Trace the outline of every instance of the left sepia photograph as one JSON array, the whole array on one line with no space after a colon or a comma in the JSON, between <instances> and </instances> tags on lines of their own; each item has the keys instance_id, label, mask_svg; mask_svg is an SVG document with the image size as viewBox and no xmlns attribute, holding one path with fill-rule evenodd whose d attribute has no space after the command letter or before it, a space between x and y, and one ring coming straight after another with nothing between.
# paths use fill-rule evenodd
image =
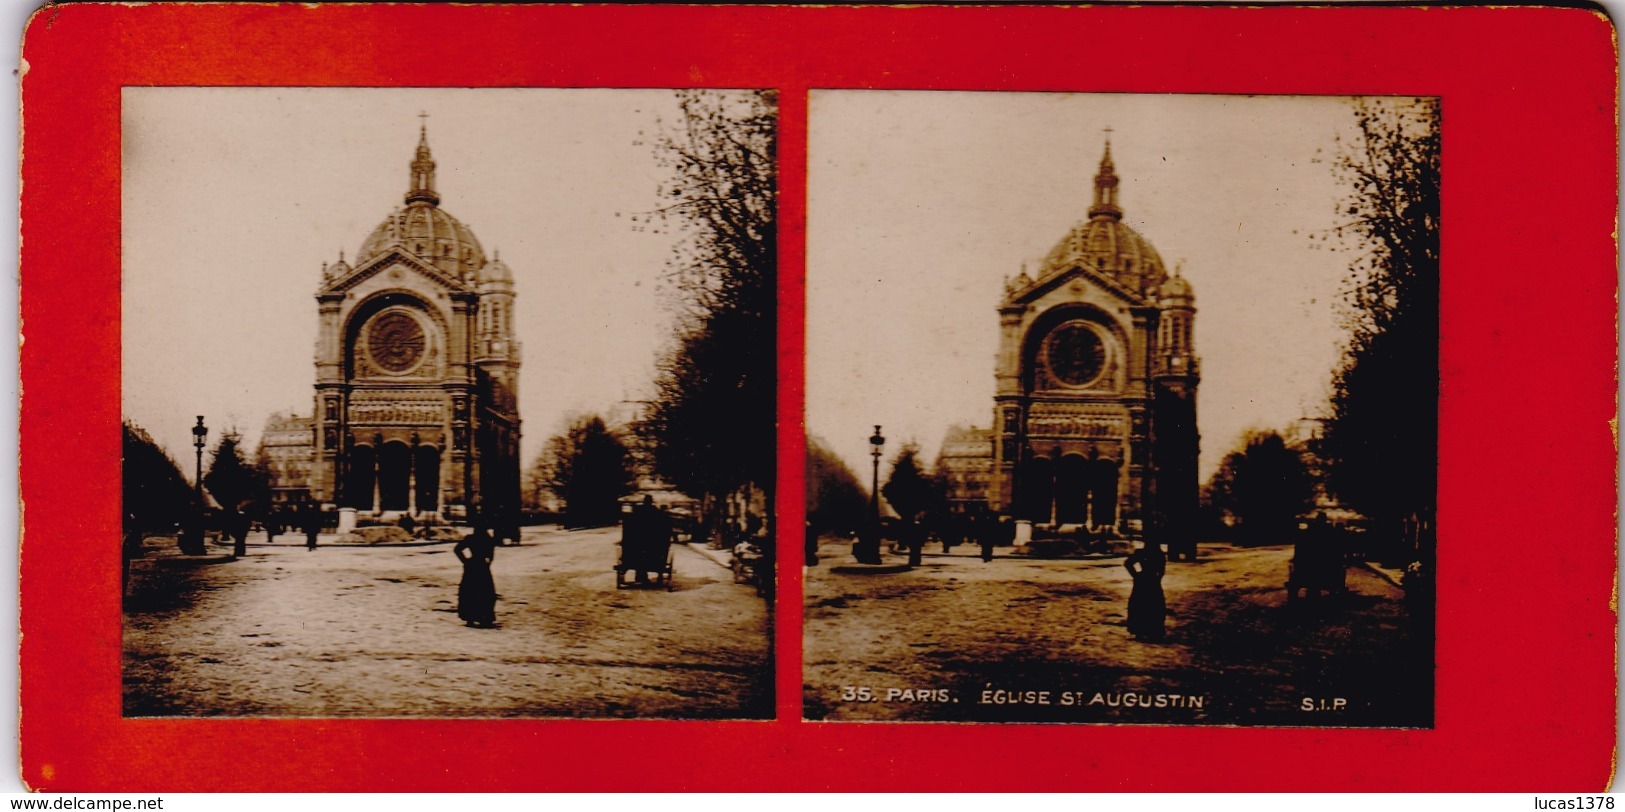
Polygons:
<instances>
[{"instance_id":1,"label":"left sepia photograph","mask_svg":"<svg viewBox=\"0 0 1625 812\"><path fill-rule=\"evenodd\" d=\"M764 719L773 716L772 674L777 98L762 90L230 88L124 88L122 99L123 714L127 716Z\"/></svg>"}]
</instances>

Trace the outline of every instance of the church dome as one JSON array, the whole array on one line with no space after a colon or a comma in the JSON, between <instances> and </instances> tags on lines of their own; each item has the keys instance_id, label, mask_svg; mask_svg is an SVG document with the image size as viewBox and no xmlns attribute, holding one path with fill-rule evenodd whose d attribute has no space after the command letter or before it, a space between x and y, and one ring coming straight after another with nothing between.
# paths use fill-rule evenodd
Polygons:
<instances>
[{"instance_id":1,"label":"church dome","mask_svg":"<svg viewBox=\"0 0 1625 812\"><path fill-rule=\"evenodd\" d=\"M442 272L457 278L472 276L486 264L483 250L473 232L456 218L435 204L420 199L394 211L368 236L361 249L359 261L363 263L397 244L406 252L436 267Z\"/></svg>"},{"instance_id":2,"label":"church dome","mask_svg":"<svg viewBox=\"0 0 1625 812\"><path fill-rule=\"evenodd\" d=\"M1057 243L1044 260L1041 277L1079 266L1101 272L1134 290L1161 283L1166 276L1161 257L1150 243L1130 227L1115 219L1097 216L1074 227Z\"/></svg>"},{"instance_id":3,"label":"church dome","mask_svg":"<svg viewBox=\"0 0 1625 812\"><path fill-rule=\"evenodd\" d=\"M344 260L342 250L338 261L324 268L324 274L330 278L337 277L342 278L350 273L351 267Z\"/></svg>"},{"instance_id":4,"label":"church dome","mask_svg":"<svg viewBox=\"0 0 1625 812\"><path fill-rule=\"evenodd\" d=\"M1182 275L1176 275L1166 280L1162 285L1161 290L1163 297L1169 299L1194 299L1194 294L1190 284Z\"/></svg>"},{"instance_id":5,"label":"church dome","mask_svg":"<svg viewBox=\"0 0 1625 812\"><path fill-rule=\"evenodd\" d=\"M435 165L426 140L426 129L420 129L420 141L410 166L410 180L404 206L391 213L367 238L358 257L359 265L395 246L455 278L473 278L486 263L483 251L471 230L439 206L439 197L434 185Z\"/></svg>"},{"instance_id":6,"label":"church dome","mask_svg":"<svg viewBox=\"0 0 1625 812\"><path fill-rule=\"evenodd\" d=\"M1106 276L1131 291L1143 294L1152 287L1162 284L1167 278L1162 259L1150 242L1124 223L1117 199L1118 182L1108 143L1095 180L1094 202L1089 211L1089 219L1072 228L1045 257L1039 275L1040 279L1077 267L1084 267Z\"/></svg>"},{"instance_id":7,"label":"church dome","mask_svg":"<svg viewBox=\"0 0 1625 812\"><path fill-rule=\"evenodd\" d=\"M482 290L492 287L507 287L511 289L513 282L513 276L511 271L505 263L498 256L480 270L478 279Z\"/></svg>"}]
</instances>

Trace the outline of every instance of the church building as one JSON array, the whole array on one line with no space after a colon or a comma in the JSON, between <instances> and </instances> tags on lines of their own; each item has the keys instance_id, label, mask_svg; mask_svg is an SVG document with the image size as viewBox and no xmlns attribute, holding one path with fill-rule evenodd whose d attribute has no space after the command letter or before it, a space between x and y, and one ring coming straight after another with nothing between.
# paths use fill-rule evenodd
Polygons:
<instances>
[{"instance_id":1,"label":"church building","mask_svg":"<svg viewBox=\"0 0 1625 812\"><path fill-rule=\"evenodd\" d=\"M1171 275L1152 244L1124 223L1109 140L1097 172L1088 218L1069 231L1048 254L1034 276L1024 270L1008 282L999 307L1000 345L996 363L993 458L988 500L993 510L1041 525L1110 528L1125 536L1181 539L1197 505L1197 461L1196 392L1200 375L1191 337L1196 310L1192 286L1176 272Z\"/></svg>"},{"instance_id":2,"label":"church building","mask_svg":"<svg viewBox=\"0 0 1625 812\"><path fill-rule=\"evenodd\" d=\"M521 357L513 326L515 290L512 272L496 255L488 259L472 230L441 207L425 127L412 160L404 205L388 215L365 240L352 265L342 258L324 267L316 296L320 331L315 354L314 450L308 486L315 500L341 509L341 527L350 513L387 519L406 513L461 519L471 510L498 517L518 508L520 423L516 394Z\"/></svg>"}]
</instances>

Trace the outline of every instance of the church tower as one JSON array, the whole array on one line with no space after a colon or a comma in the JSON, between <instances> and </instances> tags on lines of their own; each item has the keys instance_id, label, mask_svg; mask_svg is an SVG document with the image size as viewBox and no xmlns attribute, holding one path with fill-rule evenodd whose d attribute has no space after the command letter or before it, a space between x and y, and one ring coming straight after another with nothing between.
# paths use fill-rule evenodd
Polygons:
<instances>
[{"instance_id":1,"label":"church tower","mask_svg":"<svg viewBox=\"0 0 1625 812\"><path fill-rule=\"evenodd\" d=\"M519 421L517 398L520 346L514 332L514 289L512 273L497 254L478 274L478 306L474 360L476 367L476 401L481 407L476 443L482 463L479 471L481 500L488 513L503 514L520 509L521 485L519 478Z\"/></svg>"},{"instance_id":2,"label":"church tower","mask_svg":"<svg viewBox=\"0 0 1625 812\"><path fill-rule=\"evenodd\" d=\"M1170 275L1153 245L1124 223L1116 170L1108 140L1095 175L1088 217L1062 237L1031 276L1025 268L1007 283L1000 312L1000 348L996 364L993 463L988 499L992 510L1043 526L1081 525L1137 538L1169 530L1196 510L1196 459L1195 392L1200 376L1190 337L1195 317L1194 293L1186 279Z\"/></svg>"},{"instance_id":3,"label":"church tower","mask_svg":"<svg viewBox=\"0 0 1625 812\"><path fill-rule=\"evenodd\" d=\"M520 356L512 320L515 293L512 270L498 260L488 261L472 230L441 207L432 155L424 126L411 161L404 205L390 213L367 237L351 266L343 257L324 267L317 292L319 335L315 356L315 448L310 483L313 498L341 510L341 525L359 514L386 519L405 513L461 519L477 508L493 515L518 509L519 416L516 396Z\"/></svg>"},{"instance_id":4,"label":"church tower","mask_svg":"<svg viewBox=\"0 0 1625 812\"><path fill-rule=\"evenodd\" d=\"M1193 334L1196 309L1193 289L1177 268L1175 274L1162 285L1159 300L1162 312L1159 326L1158 349L1153 369L1154 385L1153 421L1154 445L1152 456L1155 467L1153 524L1162 529L1172 555L1194 557L1195 512L1199 501L1198 478L1198 452L1199 438L1196 421L1196 392L1199 381L1199 362L1194 350Z\"/></svg>"}]
</instances>

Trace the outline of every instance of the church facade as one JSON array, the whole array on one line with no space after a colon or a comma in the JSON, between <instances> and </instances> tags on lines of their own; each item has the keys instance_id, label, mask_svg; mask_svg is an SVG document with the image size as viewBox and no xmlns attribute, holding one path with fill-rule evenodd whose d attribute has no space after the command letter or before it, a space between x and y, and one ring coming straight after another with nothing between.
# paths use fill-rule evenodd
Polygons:
<instances>
[{"instance_id":1,"label":"church facade","mask_svg":"<svg viewBox=\"0 0 1625 812\"><path fill-rule=\"evenodd\" d=\"M1024 269L1008 282L998 310L1001 325L994 400L993 461L987 500L993 510L1041 525L1109 528L1125 536L1181 538L1197 506L1197 457L1196 394L1201 372L1191 339L1196 311L1193 289L1177 272L1171 275L1153 246L1124 222L1109 141L1095 179L1089 217L1067 233L1052 249L1033 276Z\"/></svg>"},{"instance_id":2,"label":"church facade","mask_svg":"<svg viewBox=\"0 0 1625 812\"><path fill-rule=\"evenodd\" d=\"M366 238L352 265L343 259L324 266L316 297L320 331L316 351L310 492L317 502L383 519L403 514L463 517L473 511L496 516L519 508L519 420L517 387L521 356L513 325L515 292L512 272L496 255L488 259L472 231L443 208L435 186L435 164L423 129L412 161L404 205L389 214Z\"/></svg>"}]
</instances>

